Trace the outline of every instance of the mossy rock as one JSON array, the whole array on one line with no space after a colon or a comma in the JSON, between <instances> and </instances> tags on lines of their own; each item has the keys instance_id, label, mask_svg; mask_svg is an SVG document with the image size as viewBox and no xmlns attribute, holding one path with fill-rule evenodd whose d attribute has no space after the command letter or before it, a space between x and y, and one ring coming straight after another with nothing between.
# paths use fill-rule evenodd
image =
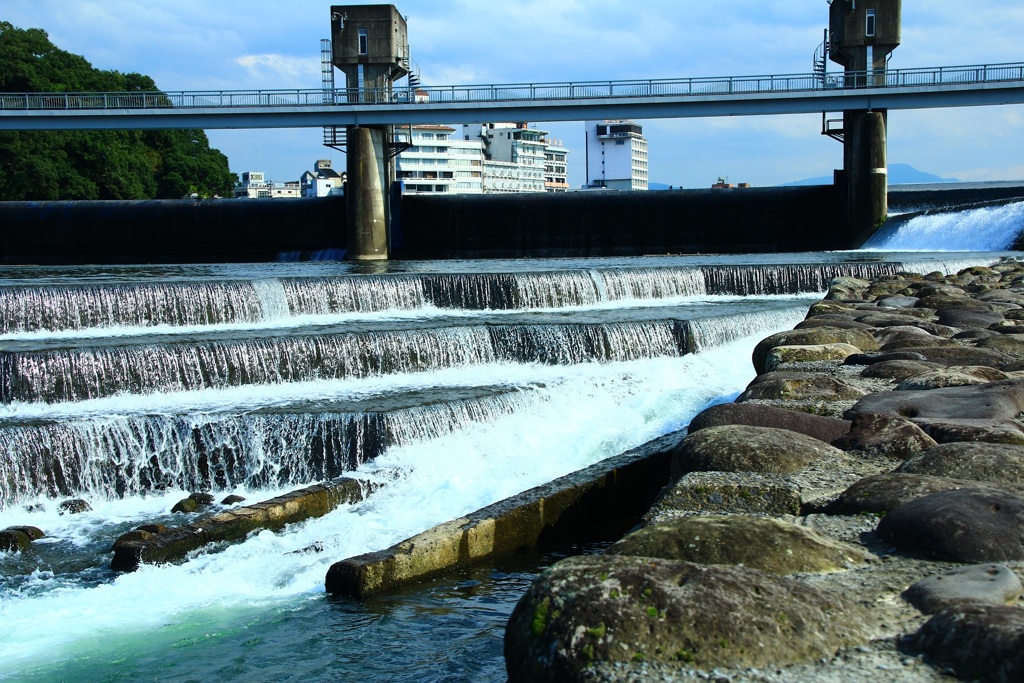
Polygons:
<instances>
[{"instance_id":1,"label":"mossy rock","mask_svg":"<svg viewBox=\"0 0 1024 683\"><path fill-rule=\"evenodd\" d=\"M739 565L779 574L837 571L865 561L866 555L862 549L830 539L811 529L775 519L743 515L689 516L647 526L630 534L614 544L607 550L608 554L680 560L702 564L722 564Z\"/></svg>"},{"instance_id":2,"label":"mossy rock","mask_svg":"<svg viewBox=\"0 0 1024 683\"><path fill-rule=\"evenodd\" d=\"M752 361L756 372L760 374L767 370L767 357L770 350L778 346L831 344L832 343L843 343L852 345L861 351L872 351L878 349L878 344L872 336L864 330L832 327L812 327L781 332L772 335L759 342L752 353Z\"/></svg>"},{"instance_id":3,"label":"mossy rock","mask_svg":"<svg viewBox=\"0 0 1024 683\"><path fill-rule=\"evenodd\" d=\"M733 472L790 473L803 468L824 457L841 457L842 451L812 437L783 429L742 425L724 425L704 429L688 436L673 452L673 466L680 472L712 471Z\"/></svg>"},{"instance_id":4,"label":"mossy rock","mask_svg":"<svg viewBox=\"0 0 1024 683\"><path fill-rule=\"evenodd\" d=\"M656 661L706 670L718 667L768 667L832 657L837 649L868 641L867 612L838 594L770 573L742 567L710 565L650 558L605 555L574 557L558 562L539 576L513 610L505 634L505 657L510 683L577 682L586 668L596 662Z\"/></svg>"}]
</instances>

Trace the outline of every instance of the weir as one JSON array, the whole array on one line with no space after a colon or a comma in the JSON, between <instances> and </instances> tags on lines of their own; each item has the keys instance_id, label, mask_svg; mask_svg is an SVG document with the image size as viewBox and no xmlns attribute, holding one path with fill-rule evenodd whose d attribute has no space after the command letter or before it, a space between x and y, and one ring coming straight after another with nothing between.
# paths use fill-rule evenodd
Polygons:
<instances>
[{"instance_id":1,"label":"weir","mask_svg":"<svg viewBox=\"0 0 1024 683\"><path fill-rule=\"evenodd\" d=\"M0 553L0 676L31 670L52 678L85 679L129 666L142 675L225 659L242 647L233 633L284 641L283 652L300 653L311 623L339 637L331 644L347 657L362 642L419 641L403 612L424 623L440 610L405 608L416 589L386 598L380 614L322 596L330 565L388 547L465 516L477 520L465 556L485 557L488 528L528 545L550 537L549 521L591 524L602 511L616 510L625 478L611 472L586 483L588 496L569 473L617 469L614 458L679 430L702 408L742 391L752 373L748 358L757 340L803 320L809 303L835 276L872 276L906 270L947 271L994 261L998 254L844 253L467 262L6 268L0 301L6 325L0 333L0 455L0 527L34 525L49 534L18 554ZM373 493L298 524L229 525L210 547L179 546L147 557L164 563L118 579L110 569L112 543L141 524L204 530L196 516L170 512L172 505L195 490L289 503L288 492L337 477L357 477ZM472 511L519 511L530 524L492 523ZM67 497L84 498L94 511L62 516L57 505ZM1007 205L997 227L1012 238L1023 227ZM97 655L116 639L121 649L117 662ZM235 666L252 673L263 662L258 653ZM214 611L224 637L205 638ZM539 487L516 506L493 505ZM305 674L305 658L290 657L287 665ZM394 680L391 669L366 680ZM487 630L492 642L504 621ZM924 215L911 229L937 219Z\"/></svg>"}]
</instances>

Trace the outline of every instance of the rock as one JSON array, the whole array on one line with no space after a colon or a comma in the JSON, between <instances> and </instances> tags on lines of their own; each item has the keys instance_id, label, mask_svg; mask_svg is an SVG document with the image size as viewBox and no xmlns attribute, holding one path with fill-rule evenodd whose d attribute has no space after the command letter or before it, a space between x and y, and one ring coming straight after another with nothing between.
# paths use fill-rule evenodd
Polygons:
<instances>
[{"instance_id":1,"label":"rock","mask_svg":"<svg viewBox=\"0 0 1024 683\"><path fill-rule=\"evenodd\" d=\"M954 365L961 366L966 365L987 366L999 369L1014 362L1014 356L993 349L962 346L948 346L944 347L912 347L903 349L903 351L919 353L926 360L947 366ZM985 339L978 343L983 344L989 340Z\"/></svg>"},{"instance_id":2,"label":"rock","mask_svg":"<svg viewBox=\"0 0 1024 683\"><path fill-rule=\"evenodd\" d=\"M703 411L692 420L688 428L691 434L709 427L735 424L753 426L781 428L807 435L828 443L848 432L851 424L848 420L821 416L755 403L728 403L713 406Z\"/></svg>"},{"instance_id":3,"label":"rock","mask_svg":"<svg viewBox=\"0 0 1024 683\"><path fill-rule=\"evenodd\" d=\"M139 525L136 529L157 535L167 533L170 529L168 526L157 523Z\"/></svg>"},{"instance_id":4,"label":"rock","mask_svg":"<svg viewBox=\"0 0 1024 683\"><path fill-rule=\"evenodd\" d=\"M980 340L977 344L977 349L984 349L998 352L1017 359L1024 359L1024 334L999 334Z\"/></svg>"},{"instance_id":5,"label":"rock","mask_svg":"<svg viewBox=\"0 0 1024 683\"><path fill-rule=\"evenodd\" d=\"M814 401L831 401L854 400L864 397L867 392L843 379L824 375L816 375L805 378L776 378L771 376L776 373L766 373L753 383L736 399L737 403L753 400Z\"/></svg>"},{"instance_id":6,"label":"rock","mask_svg":"<svg viewBox=\"0 0 1024 683\"><path fill-rule=\"evenodd\" d=\"M918 452L936 445L936 441L911 421L895 416L863 413L856 416L852 423L850 432L834 441L832 445L845 451L860 451L870 454L904 460Z\"/></svg>"},{"instance_id":7,"label":"rock","mask_svg":"<svg viewBox=\"0 0 1024 683\"><path fill-rule=\"evenodd\" d=\"M967 341L983 339L997 335L997 332L985 329L969 328L953 335L952 339L957 340L963 340Z\"/></svg>"},{"instance_id":8,"label":"rock","mask_svg":"<svg viewBox=\"0 0 1024 683\"><path fill-rule=\"evenodd\" d=\"M913 308L919 300L919 297L894 295L882 298L878 300L879 306L897 308Z\"/></svg>"},{"instance_id":9,"label":"rock","mask_svg":"<svg viewBox=\"0 0 1024 683\"><path fill-rule=\"evenodd\" d=\"M833 656L837 648L867 641L866 613L837 594L765 572L745 568L618 556L579 556L560 561L540 575L517 604L509 620L505 638L505 658L510 683L566 682L580 680L581 671L594 662L657 661L698 668L775 666Z\"/></svg>"},{"instance_id":10,"label":"rock","mask_svg":"<svg viewBox=\"0 0 1024 683\"><path fill-rule=\"evenodd\" d=\"M69 514L79 514L91 511L92 509L88 502L82 499L72 499L61 502L58 506L58 511L60 515Z\"/></svg>"},{"instance_id":11,"label":"rock","mask_svg":"<svg viewBox=\"0 0 1024 683\"><path fill-rule=\"evenodd\" d=\"M840 276L832 280L825 298L827 300L860 299L864 299L866 295L866 290L873 284L869 281L848 276Z\"/></svg>"},{"instance_id":12,"label":"rock","mask_svg":"<svg viewBox=\"0 0 1024 683\"><path fill-rule=\"evenodd\" d=\"M949 339L932 335L923 336L918 334L899 333L899 334L891 335L888 340L881 345L881 350L886 353L896 352L904 349L939 348L957 346L957 343Z\"/></svg>"},{"instance_id":13,"label":"rock","mask_svg":"<svg viewBox=\"0 0 1024 683\"><path fill-rule=\"evenodd\" d=\"M31 546L31 540L27 534L23 532L8 528L0 532L0 552L22 552L28 550Z\"/></svg>"},{"instance_id":14,"label":"rock","mask_svg":"<svg viewBox=\"0 0 1024 683\"><path fill-rule=\"evenodd\" d=\"M42 530L37 527L31 526L12 526L7 529L9 531L15 531L23 533L32 541L38 540L45 537L46 535Z\"/></svg>"},{"instance_id":15,"label":"rock","mask_svg":"<svg viewBox=\"0 0 1024 683\"><path fill-rule=\"evenodd\" d=\"M174 513L193 513L199 510L201 506L198 501L190 497L191 498L186 498L179 501L172 507L171 512Z\"/></svg>"},{"instance_id":16,"label":"rock","mask_svg":"<svg viewBox=\"0 0 1024 683\"><path fill-rule=\"evenodd\" d=\"M901 550L937 559L958 562L1000 562L1024 560L1024 547L1019 529L1024 522L1024 497L1007 492L986 488L974 488L943 491L914 499L892 510L882 518L877 528L879 537Z\"/></svg>"},{"instance_id":17,"label":"rock","mask_svg":"<svg viewBox=\"0 0 1024 683\"><path fill-rule=\"evenodd\" d=\"M236 494L232 494L227 496L221 501L221 505L232 505L246 501L245 497Z\"/></svg>"},{"instance_id":18,"label":"rock","mask_svg":"<svg viewBox=\"0 0 1024 683\"><path fill-rule=\"evenodd\" d=\"M837 318L842 318L856 309L856 304L837 301L822 300L811 305L808 311L807 320L821 316L834 316Z\"/></svg>"},{"instance_id":19,"label":"rock","mask_svg":"<svg viewBox=\"0 0 1024 683\"><path fill-rule=\"evenodd\" d=\"M797 324L794 329L799 329L825 327L833 327L843 329L872 329L871 325L855 321L851 315L842 315L828 314L826 315L817 315L806 319Z\"/></svg>"},{"instance_id":20,"label":"rock","mask_svg":"<svg viewBox=\"0 0 1024 683\"><path fill-rule=\"evenodd\" d=\"M1006 380L1010 377L1005 373L990 367L982 366L950 366L945 368L937 369L906 379L895 387L895 391L920 390L927 390L955 386L967 386L981 384L992 381Z\"/></svg>"},{"instance_id":21,"label":"rock","mask_svg":"<svg viewBox=\"0 0 1024 683\"><path fill-rule=\"evenodd\" d=\"M870 365L861 372L861 377L882 379L903 380L924 373L941 366L933 363L911 360L888 360Z\"/></svg>"},{"instance_id":22,"label":"rock","mask_svg":"<svg viewBox=\"0 0 1024 683\"><path fill-rule=\"evenodd\" d=\"M790 363L825 361L844 361L848 356L861 353L861 349L846 343L829 343L827 344L805 345L787 345L774 347L770 350L766 359L766 369L770 372L776 370L779 366Z\"/></svg>"},{"instance_id":23,"label":"rock","mask_svg":"<svg viewBox=\"0 0 1024 683\"><path fill-rule=\"evenodd\" d=\"M939 328L928 320L934 316L934 310L916 308L914 309L901 309L890 311L875 311L861 314L854 319L877 328L900 327L912 326L934 334L936 329L948 329L943 327Z\"/></svg>"},{"instance_id":24,"label":"rock","mask_svg":"<svg viewBox=\"0 0 1024 683\"><path fill-rule=\"evenodd\" d=\"M1018 422L1009 419L999 420L973 419L937 419L919 418L914 422L939 443L974 441L999 444L1024 445L1024 428Z\"/></svg>"},{"instance_id":25,"label":"rock","mask_svg":"<svg viewBox=\"0 0 1024 683\"><path fill-rule=\"evenodd\" d=\"M676 517L683 512L762 514L775 516L799 514L802 501L800 488L778 475L762 474L747 472L738 473L720 472L692 472L666 487L644 517L644 523L651 523L664 519Z\"/></svg>"},{"instance_id":26,"label":"rock","mask_svg":"<svg viewBox=\"0 0 1024 683\"><path fill-rule=\"evenodd\" d=\"M958 678L985 681L991 683L1018 683L1024 679L1024 609L1017 607L973 605L941 612L927 621L907 642L910 649L924 654L940 664L954 668Z\"/></svg>"},{"instance_id":27,"label":"rock","mask_svg":"<svg viewBox=\"0 0 1024 683\"><path fill-rule=\"evenodd\" d=\"M769 351L778 346L801 345L812 345L836 343L843 343L852 345L861 351L870 351L875 350L879 347L873 337L865 331L854 329L845 329L830 327L819 327L780 332L770 336L763 340L756 346L752 355L752 361L756 372L760 374L766 371L766 362Z\"/></svg>"},{"instance_id":28,"label":"rock","mask_svg":"<svg viewBox=\"0 0 1024 683\"><path fill-rule=\"evenodd\" d=\"M866 558L865 552L857 547L832 540L810 529L779 520L743 515L721 515L678 518L650 525L628 535L607 549L606 554L681 560L701 564L724 564L739 565L780 574L835 571L863 562Z\"/></svg>"},{"instance_id":29,"label":"rock","mask_svg":"<svg viewBox=\"0 0 1024 683\"><path fill-rule=\"evenodd\" d=\"M978 487L977 482L935 476L905 473L885 473L867 477L856 482L844 491L829 507L828 512L832 514L872 514L887 513L909 502L935 493L952 490Z\"/></svg>"},{"instance_id":30,"label":"rock","mask_svg":"<svg viewBox=\"0 0 1024 683\"><path fill-rule=\"evenodd\" d=\"M893 415L914 420L918 418L1006 420L1015 418L1024 408L1024 380L1012 379L965 387L953 387L923 391L908 391L875 393L863 398L848 411L845 417L852 420L859 414L868 413Z\"/></svg>"},{"instance_id":31,"label":"rock","mask_svg":"<svg viewBox=\"0 0 1024 683\"><path fill-rule=\"evenodd\" d=\"M938 323L959 328L987 328L994 323L1002 321L1005 317L1000 313L980 309L973 307L951 306L938 310Z\"/></svg>"},{"instance_id":32,"label":"rock","mask_svg":"<svg viewBox=\"0 0 1024 683\"><path fill-rule=\"evenodd\" d=\"M1024 446L970 442L959 442L939 445L923 451L900 465L897 471L902 472L1010 485L1024 485Z\"/></svg>"},{"instance_id":33,"label":"rock","mask_svg":"<svg viewBox=\"0 0 1024 683\"><path fill-rule=\"evenodd\" d=\"M857 354L850 356L844 361L844 365L860 365L869 366L882 363L895 361L914 362L927 362L922 354L913 352L899 351L885 353Z\"/></svg>"},{"instance_id":34,"label":"rock","mask_svg":"<svg viewBox=\"0 0 1024 683\"><path fill-rule=\"evenodd\" d=\"M205 492L193 492L187 498L180 501L173 506L172 513L192 513L209 507L214 504L215 500L213 495Z\"/></svg>"},{"instance_id":35,"label":"rock","mask_svg":"<svg viewBox=\"0 0 1024 683\"><path fill-rule=\"evenodd\" d=\"M673 466L680 472L708 471L777 473L781 474L793 472L809 465L822 457L841 454L840 450L811 437L784 429L738 425L729 425L704 429L686 437L673 452Z\"/></svg>"},{"instance_id":36,"label":"rock","mask_svg":"<svg viewBox=\"0 0 1024 683\"><path fill-rule=\"evenodd\" d=\"M933 614L942 610L968 604L1005 605L1024 593L1024 587L1014 572L1004 565L990 563L953 568L941 573L927 577L909 587L903 594L904 599L926 614Z\"/></svg>"},{"instance_id":37,"label":"rock","mask_svg":"<svg viewBox=\"0 0 1024 683\"><path fill-rule=\"evenodd\" d=\"M190 494L189 498L195 500L201 506L209 506L215 504L215 498L212 494L205 492L194 492Z\"/></svg>"}]
</instances>

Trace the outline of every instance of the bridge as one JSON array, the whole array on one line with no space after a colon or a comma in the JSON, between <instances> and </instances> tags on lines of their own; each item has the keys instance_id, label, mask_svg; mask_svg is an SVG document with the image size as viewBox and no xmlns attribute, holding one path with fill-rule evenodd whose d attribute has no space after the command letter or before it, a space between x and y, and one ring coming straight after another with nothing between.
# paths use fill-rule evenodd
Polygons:
<instances>
[{"instance_id":1,"label":"bridge","mask_svg":"<svg viewBox=\"0 0 1024 683\"><path fill-rule=\"evenodd\" d=\"M858 110L890 110L1013 104L1024 103L1024 63L980 65L797 74L569 82L336 89L26 93L0 93L0 130L73 130L193 128L216 129L470 123L496 121L567 121L620 118L646 119L813 113Z\"/></svg>"}]
</instances>

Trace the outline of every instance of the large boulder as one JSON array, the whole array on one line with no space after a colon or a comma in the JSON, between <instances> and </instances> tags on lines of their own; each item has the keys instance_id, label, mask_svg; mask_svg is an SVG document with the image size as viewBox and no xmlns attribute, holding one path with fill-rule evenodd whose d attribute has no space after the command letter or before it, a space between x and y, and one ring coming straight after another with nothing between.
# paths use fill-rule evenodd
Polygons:
<instances>
[{"instance_id":1,"label":"large boulder","mask_svg":"<svg viewBox=\"0 0 1024 683\"><path fill-rule=\"evenodd\" d=\"M890 359L868 365L861 373L861 377L866 378L885 379L901 381L911 377L925 373L942 366L927 361L906 359Z\"/></svg>"},{"instance_id":2,"label":"large boulder","mask_svg":"<svg viewBox=\"0 0 1024 683\"><path fill-rule=\"evenodd\" d=\"M811 529L780 520L744 515L717 515L684 517L650 525L628 535L607 549L608 554L680 560L702 564L722 564L739 565L780 574L836 571L864 561L867 555L860 548L830 539Z\"/></svg>"},{"instance_id":3,"label":"large boulder","mask_svg":"<svg viewBox=\"0 0 1024 683\"><path fill-rule=\"evenodd\" d=\"M939 492L979 486L976 482L964 480L918 474L900 473L884 473L867 477L856 482L846 489L829 507L829 512L835 514L883 514L895 509L913 500Z\"/></svg>"},{"instance_id":4,"label":"large boulder","mask_svg":"<svg viewBox=\"0 0 1024 683\"><path fill-rule=\"evenodd\" d=\"M879 537L901 550L937 559L958 562L1003 562L1024 560L1024 546L1020 530L1024 524L1024 496L988 488L944 490L912 500L894 509L882 518L877 528Z\"/></svg>"},{"instance_id":5,"label":"large boulder","mask_svg":"<svg viewBox=\"0 0 1024 683\"><path fill-rule=\"evenodd\" d=\"M1001 313L980 309L976 307L950 306L938 311L938 323L959 328L986 328L995 323L1001 321L1005 318Z\"/></svg>"},{"instance_id":6,"label":"large boulder","mask_svg":"<svg viewBox=\"0 0 1024 683\"><path fill-rule=\"evenodd\" d=\"M644 521L650 523L696 512L758 514L775 516L799 514L803 502L800 488L781 475L761 474L750 472L721 472L712 471L688 473L675 482L666 487L644 516Z\"/></svg>"},{"instance_id":7,"label":"large boulder","mask_svg":"<svg viewBox=\"0 0 1024 683\"><path fill-rule=\"evenodd\" d=\"M983 339L976 344L978 348L996 352L1018 359L1024 358L1024 334L1014 334L1000 334Z\"/></svg>"},{"instance_id":8,"label":"large boulder","mask_svg":"<svg viewBox=\"0 0 1024 683\"><path fill-rule=\"evenodd\" d=\"M1007 420L1015 418L1024 408L1024 379L1014 379L987 383L975 386L953 387L923 391L884 392L868 395L856 403L846 414L847 419L854 419L857 415L866 413L885 414L908 418Z\"/></svg>"},{"instance_id":9,"label":"large boulder","mask_svg":"<svg viewBox=\"0 0 1024 683\"><path fill-rule=\"evenodd\" d=\"M1006 373L987 366L950 366L944 368L932 370L906 379L895 387L896 391L919 390L927 390L939 388L958 386L968 386L982 384L987 382L1011 379Z\"/></svg>"},{"instance_id":10,"label":"large boulder","mask_svg":"<svg viewBox=\"0 0 1024 683\"><path fill-rule=\"evenodd\" d=\"M904 352L919 353L925 360L943 365L977 365L994 367L998 369L1010 365L1016 360L1015 356L990 348L980 348L964 346L947 346L935 347L922 346L903 348ZM983 340L978 343L984 343L989 340Z\"/></svg>"},{"instance_id":11,"label":"large boulder","mask_svg":"<svg viewBox=\"0 0 1024 683\"><path fill-rule=\"evenodd\" d=\"M1018 683L1024 680L1024 609L1019 607L972 605L940 612L927 621L907 642L910 648L927 656L940 664L954 668L958 678L984 681L988 683Z\"/></svg>"},{"instance_id":12,"label":"large boulder","mask_svg":"<svg viewBox=\"0 0 1024 683\"><path fill-rule=\"evenodd\" d=\"M825 442L831 442L849 431L851 422L843 419L813 415L806 413L767 405L752 403L728 403L713 406L703 411L692 420L688 428L691 434L709 427L728 425L744 425L785 429L807 435Z\"/></svg>"},{"instance_id":13,"label":"large boulder","mask_svg":"<svg viewBox=\"0 0 1024 683\"><path fill-rule=\"evenodd\" d=\"M954 478L1009 485L1024 485L1024 446L973 442L958 442L938 445L923 451L901 464L897 470L901 472Z\"/></svg>"},{"instance_id":14,"label":"large boulder","mask_svg":"<svg viewBox=\"0 0 1024 683\"><path fill-rule=\"evenodd\" d=\"M747 568L611 555L573 557L557 563L538 577L517 604L509 620L505 636L505 658L510 683L568 682L581 680L581 672L593 662L664 662L706 670L721 666L740 667L775 666L833 656L838 648L865 642L869 635L864 611L840 595L769 573Z\"/></svg>"},{"instance_id":15,"label":"large boulder","mask_svg":"<svg viewBox=\"0 0 1024 683\"><path fill-rule=\"evenodd\" d=\"M804 345L790 345L776 346L769 351L765 363L766 369L770 372L786 364L827 361L842 361L852 355L861 353L861 349L846 343L826 343L828 344Z\"/></svg>"},{"instance_id":16,"label":"large boulder","mask_svg":"<svg viewBox=\"0 0 1024 683\"><path fill-rule=\"evenodd\" d=\"M867 395L866 391L841 378L824 375L813 375L809 377L772 377L786 373L769 373L758 377L757 381L753 383L735 400L739 403L754 400L807 401L827 402L859 399Z\"/></svg>"},{"instance_id":17,"label":"large boulder","mask_svg":"<svg viewBox=\"0 0 1024 683\"><path fill-rule=\"evenodd\" d=\"M742 471L783 474L793 472L803 468L823 457L841 455L842 451L815 438L783 429L737 425L728 425L703 429L686 437L675 449L673 455L673 466L679 472L712 471L738 472Z\"/></svg>"},{"instance_id":18,"label":"large boulder","mask_svg":"<svg viewBox=\"0 0 1024 683\"><path fill-rule=\"evenodd\" d=\"M756 372L760 374L766 371L766 364L769 351L778 346L801 345L813 345L837 343L842 343L851 345L862 351L870 351L878 349L878 344L870 334L864 330L827 327L816 327L786 331L774 334L761 341L755 348L752 355L752 361Z\"/></svg>"},{"instance_id":19,"label":"large boulder","mask_svg":"<svg viewBox=\"0 0 1024 683\"><path fill-rule=\"evenodd\" d=\"M863 413L857 415L852 423L851 430L845 435L833 441L832 445L845 451L855 450L870 454L904 460L918 452L936 445L936 441L910 420L894 416Z\"/></svg>"},{"instance_id":20,"label":"large boulder","mask_svg":"<svg viewBox=\"0 0 1024 683\"><path fill-rule=\"evenodd\" d=\"M926 614L933 614L942 610L970 604L1005 605L1024 594L1024 588L1015 573L1004 565L990 563L958 567L927 577L910 586L903 594L903 598Z\"/></svg>"}]
</instances>

